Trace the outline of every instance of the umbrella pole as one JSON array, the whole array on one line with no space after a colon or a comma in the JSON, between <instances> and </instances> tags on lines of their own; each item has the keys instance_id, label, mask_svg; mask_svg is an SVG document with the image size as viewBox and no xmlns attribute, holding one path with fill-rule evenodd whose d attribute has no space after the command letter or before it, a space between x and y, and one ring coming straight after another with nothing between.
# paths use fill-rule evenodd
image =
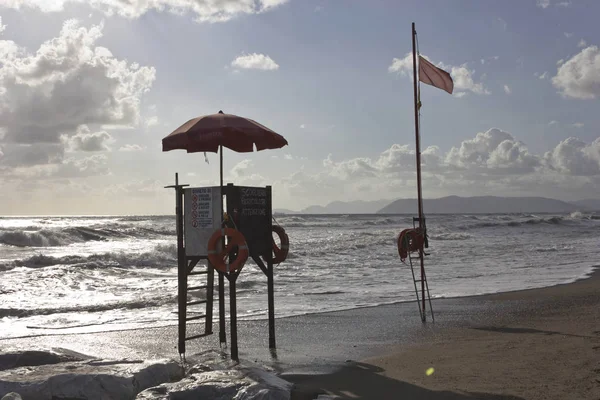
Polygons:
<instances>
[{"instance_id":1,"label":"umbrella pole","mask_svg":"<svg viewBox=\"0 0 600 400\"><path fill-rule=\"evenodd\" d=\"M219 336L220 344L226 343L225 318L224 279L224 274L221 272L218 273L219 279L219 285L218 289L219 293ZM220 198L221 208L221 223L223 223L223 213L224 211L223 200L223 147L221 144L219 151L220 155L220 188L221 194ZM224 239L223 237L222 247L224 250L225 246Z\"/></svg>"}]
</instances>

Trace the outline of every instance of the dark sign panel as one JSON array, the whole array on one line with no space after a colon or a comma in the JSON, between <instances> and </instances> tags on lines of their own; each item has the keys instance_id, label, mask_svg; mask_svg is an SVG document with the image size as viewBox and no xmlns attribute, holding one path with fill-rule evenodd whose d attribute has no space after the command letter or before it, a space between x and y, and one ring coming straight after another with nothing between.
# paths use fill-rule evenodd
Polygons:
<instances>
[{"instance_id":1,"label":"dark sign panel","mask_svg":"<svg viewBox=\"0 0 600 400\"><path fill-rule=\"evenodd\" d=\"M251 254L264 255L270 251L272 246L271 221L271 205L270 190L264 187L227 186L227 207L229 215L233 217L237 227L245 237Z\"/></svg>"}]
</instances>

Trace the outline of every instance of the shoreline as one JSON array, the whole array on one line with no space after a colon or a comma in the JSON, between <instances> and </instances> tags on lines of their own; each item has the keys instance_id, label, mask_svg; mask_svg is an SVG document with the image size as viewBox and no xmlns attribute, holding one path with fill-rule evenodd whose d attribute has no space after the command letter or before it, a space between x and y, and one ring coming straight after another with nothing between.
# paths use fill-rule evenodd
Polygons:
<instances>
[{"instance_id":1,"label":"shoreline","mask_svg":"<svg viewBox=\"0 0 600 400\"><path fill-rule=\"evenodd\" d=\"M531 291L536 291L569 285L579 282L591 279L600 279L600 264L589 267L591 271L583 275L568 282L558 283L548 286L544 286L522 289L484 293L471 295L464 295L452 297L431 297L432 303L443 301L448 301L466 299L476 299L480 298L484 299L489 296L504 295L515 295L524 294ZM60 328L56 328L57 332L43 333L12 337L0 337L0 342L14 340L20 340L50 336L79 335L89 335L116 332L141 331L147 330L173 328L177 328L177 321L157 327L139 327L119 328L89 332L65 333L60 332L61 329L68 329L72 327ZM333 310L291 315L276 316L275 320L280 321L298 318L309 318L313 316L326 315L373 308L405 305L416 303L415 299L410 300L402 300L398 301ZM268 317L252 318L254 317L247 318L238 316L238 323L259 323L268 321ZM228 314L225 321L230 322ZM218 326L218 321L213 325ZM215 328L214 332L218 332Z\"/></svg>"}]
</instances>

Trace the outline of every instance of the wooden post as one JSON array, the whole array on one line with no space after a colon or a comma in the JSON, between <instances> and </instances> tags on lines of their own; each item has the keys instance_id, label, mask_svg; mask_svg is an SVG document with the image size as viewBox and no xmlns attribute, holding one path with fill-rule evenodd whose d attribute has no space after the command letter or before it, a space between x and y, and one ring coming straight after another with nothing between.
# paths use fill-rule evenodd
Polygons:
<instances>
[{"instance_id":1,"label":"wooden post","mask_svg":"<svg viewBox=\"0 0 600 400\"><path fill-rule=\"evenodd\" d=\"M421 157L420 148L419 115L418 81L417 76L416 31L414 21L412 24L412 47L413 69L414 108L415 120L416 155L417 184L418 198L419 227L421 231L424 229L423 222L422 189L421 182ZM424 259L424 255L422 250L419 250L420 254L421 273L422 305L423 309L422 320L424 323L426 318L425 307L425 282Z\"/></svg>"},{"instance_id":2,"label":"wooden post","mask_svg":"<svg viewBox=\"0 0 600 400\"><path fill-rule=\"evenodd\" d=\"M233 272L227 275L230 285L229 293L230 301L230 326L231 334L230 332L231 340L231 360L239 361L238 351L237 328L237 315L236 292L236 281L239 274L239 271Z\"/></svg>"},{"instance_id":3,"label":"wooden post","mask_svg":"<svg viewBox=\"0 0 600 400\"><path fill-rule=\"evenodd\" d=\"M176 197L176 221L177 243L178 286L178 351L181 356L185 354L186 348L185 344L186 328L186 313L187 291L187 263L184 245L184 239L183 202L183 187L189 185L179 185L178 178L178 172L175 175L175 185L164 186L167 188L174 188Z\"/></svg>"},{"instance_id":4,"label":"wooden post","mask_svg":"<svg viewBox=\"0 0 600 400\"><path fill-rule=\"evenodd\" d=\"M269 250L267 255L267 273L268 295L268 308L269 330L269 348L272 349L276 348L275 329L274 295L274 284L273 255L273 251L272 246L270 246L272 239L272 186L266 186L266 197L268 214L268 227L269 237L265 239L269 245Z\"/></svg>"},{"instance_id":5,"label":"wooden post","mask_svg":"<svg viewBox=\"0 0 600 400\"><path fill-rule=\"evenodd\" d=\"M220 344L223 345L226 341L225 309L225 302L224 275L222 272L218 272L218 282L219 304L219 336ZM221 144L220 149L220 187L221 195L220 193L221 217L221 225L222 227L224 210L223 203L223 147ZM222 248L225 249L225 237L222 240Z\"/></svg>"}]
</instances>

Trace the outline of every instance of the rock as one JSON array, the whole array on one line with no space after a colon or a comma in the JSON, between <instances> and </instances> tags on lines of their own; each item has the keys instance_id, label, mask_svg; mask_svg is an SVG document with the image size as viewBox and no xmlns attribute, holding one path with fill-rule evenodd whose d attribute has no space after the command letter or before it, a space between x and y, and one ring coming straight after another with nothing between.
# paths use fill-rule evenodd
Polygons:
<instances>
[{"instance_id":1,"label":"rock","mask_svg":"<svg viewBox=\"0 0 600 400\"><path fill-rule=\"evenodd\" d=\"M278 377L271 373L255 367L238 367L238 368L195 373L178 382L165 384L144 391L138 394L135 400L193 400L200 399L229 400L290 400L292 384Z\"/></svg>"},{"instance_id":2,"label":"rock","mask_svg":"<svg viewBox=\"0 0 600 400\"><path fill-rule=\"evenodd\" d=\"M22 398L19 394L14 392L11 392L7 394L0 400L22 400Z\"/></svg>"},{"instance_id":3,"label":"rock","mask_svg":"<svg viewBox=\"0 0 600 400\"><path fill-rule=\"evenodd\" d=\"M81 399L96 400L111 399L118 400L133 399L141 390L167 382L171 382L181 379L184 374L183 368L176 362L171 360L153 360L149 361L131 360L88 360L90 361L69 362L47 365L21 367L0 371L0 396L13 392L19 393L23 398L28 399L50 400L55 399Z\"/></svg>"},{"instance_id":4,"label":"rock","mask_svg":"<svg viewBox=\"0 0 600 400\"><path fill-rule=\"evenodd\" d=\"M60 354L53 352L33 350L29 350L27 351L17 351L4 353L0 354L0 371L25 366L36 366L50 364L55 364L63 362L78 361L84 360L82 358L71 355Z\"/></svg>"}]
</instances>

